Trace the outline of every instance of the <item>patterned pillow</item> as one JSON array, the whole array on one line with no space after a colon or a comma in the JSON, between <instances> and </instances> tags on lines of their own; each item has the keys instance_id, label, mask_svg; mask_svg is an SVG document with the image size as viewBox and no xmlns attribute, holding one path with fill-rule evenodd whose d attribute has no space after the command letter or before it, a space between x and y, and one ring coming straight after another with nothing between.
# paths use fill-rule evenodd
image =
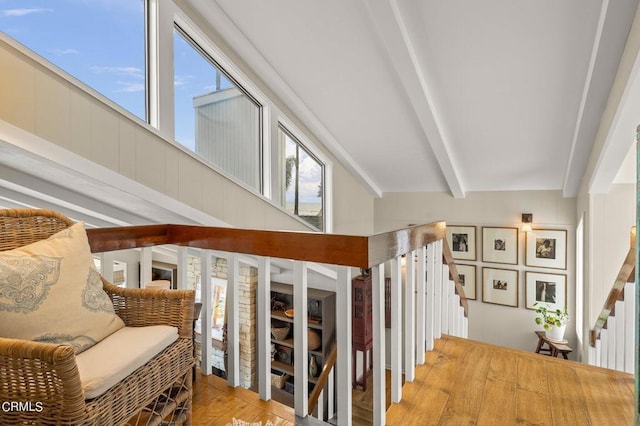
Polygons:
<instances>
[{"instance_id":1,"label":"patterned pillow","mask_svg":"<svg viewBox=\"0 0 640 426\"><path fill-rule=\"evenodd\" d=\"M12 250L0 252L0 336L4 337L71 345L76 353L80 353L124 326L123 322L115 313L111 300L103 290L100 276L94 266L83 222L80 222L46 239Z\"/></svg>"}]
</instances>

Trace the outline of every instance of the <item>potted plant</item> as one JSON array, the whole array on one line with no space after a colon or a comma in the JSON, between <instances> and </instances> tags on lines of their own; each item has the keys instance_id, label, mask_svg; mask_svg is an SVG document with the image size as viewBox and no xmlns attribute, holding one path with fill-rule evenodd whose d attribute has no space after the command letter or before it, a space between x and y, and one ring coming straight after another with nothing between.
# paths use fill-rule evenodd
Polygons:
<instances>
[{"instance_id":1,"label":"potted plant","mask_svg":"<svg viewBox=\"0 0 640 426\"><path fill-rule=\"evenodd\" d=\"M536 302L534 306L538 315L535 319L535 321L538 325L542 325L546 333L547 338L551 340L559 341L563 340L566 325L569 319L569 315L566 309L562 310L558 309L554 310L545 305L542 305Z\"/></svg>"}]
</instances>

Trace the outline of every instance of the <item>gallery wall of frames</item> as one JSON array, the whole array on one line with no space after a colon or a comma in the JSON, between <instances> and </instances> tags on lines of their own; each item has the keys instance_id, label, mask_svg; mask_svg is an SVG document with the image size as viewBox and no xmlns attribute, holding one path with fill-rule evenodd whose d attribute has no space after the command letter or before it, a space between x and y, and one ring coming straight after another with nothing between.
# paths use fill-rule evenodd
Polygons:
<instances>
[{"instance_id":1,"label":"gallery wall of frames","mask_svg":"<svg viewBox=\"0 0 640 426\"><path fill-rule=\"evenodd\" d=\"M567 302L567 229L535 229L526 233L520 248L520 230L516 227L505 227L465 225L447 225L447 239L468 300L480 300L485 303L519 308L519 291L525 291L524 304L525 309L535 310L534 303L544 304L553 309L565 310ZM524 271L519 265L522 258L524 262ZM524 256L520 257L523 250Z\"/></svg>"}]
</instances>

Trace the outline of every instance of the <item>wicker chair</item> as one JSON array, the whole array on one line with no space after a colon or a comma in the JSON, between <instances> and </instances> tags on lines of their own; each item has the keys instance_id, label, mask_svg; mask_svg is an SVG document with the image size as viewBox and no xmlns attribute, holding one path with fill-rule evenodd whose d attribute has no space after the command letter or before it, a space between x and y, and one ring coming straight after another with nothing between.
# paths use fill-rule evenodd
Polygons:
<instances>
[{"instance_id":1,"label":"wicker chair","mask_svg":"<svg viewBox=\"0 0 640 426\"><path fill-rule=\"evenodd\" d=\"M0 338L0 403L5 404L0 411L0 424L19 424L112 425L144 423L160 424L162 420L170 424L191 424L192 379L191 370L194 363L192 342L194 297L194 291L119 288L103 279L103 287L113 302L117 314L127 326L168 325L177 327L179 338L148 362L103 394L91 400L85 400L76 363L74 350L69 346L4 338ZM71 220L57 213L44 210L0 210L0 251L8 250L46 238L72 225ZM19 410L9 410L11 402L36 404Z\"/></svg>"}]
</instances>

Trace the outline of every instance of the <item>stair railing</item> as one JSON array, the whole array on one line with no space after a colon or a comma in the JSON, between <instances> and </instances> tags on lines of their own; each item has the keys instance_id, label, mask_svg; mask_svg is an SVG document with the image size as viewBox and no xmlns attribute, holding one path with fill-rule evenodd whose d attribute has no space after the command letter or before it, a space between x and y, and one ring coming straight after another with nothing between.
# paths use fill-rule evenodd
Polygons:
<instances>
[{"instance_id":1,"label":"stair railing","mask_svg":"<svg viewBox=\"0 0 640 426\"><path fill-rule=\"evenodd\" d=\"M314 233L288 232L182 225L157 225L88 229L91 251L100 252L138 248L148 252L148 248L157 245L174 245L199 249L202 253L202 277L210 275L209 256L213 251L226 253L229 267L227 289L227 321L228 381L230 386L239 386L239 320L237 312L239 259L250 257L257 263L258 277L256 315L258 391L262 400L271 400L270 365L270 276L272 257L293 260L293 306L296 313L294 320L294 408L297 416L306 417L310 411L309 407L318 398L309 399L307 360L307 279L309 270L324 268L316 264L335 264L336 290L336 338L335 367L326 366L328 372L336 368L340 373L335 379L338 424L351 424L352 353L351 344L351 269L356 268L371 269L373 288L373 333L374 355L373 364L374 424L385 424L386 403L384 282L387 274L391 278L391 377L392 403L402 399L402 359L404 363L405 382L414 380L416 364L424 363L424 352L433 348L433 340L444 334L466 337L468 326L468 305L445 237L446 223L435 222L366 237ZM210 341L212 309L210 289L202 285L202 342ZM202 372L211 372L211 363L206 344L202 346ZM385 274L385 266L391 270Z\"/></svg>"},{"instance_id":2,"label":"stair railing","mask_svg":"<svg viewBox=\"0 0 640 426\"><path fill-rule=\"evenodd\" d=\"M634 360L635 346L634 342L635 324L635 226L631 233L631 245L607 297L600 314L590 332L590 345L588 359L588 364L630 373L634 372Z\"/></svg>"}]
</instances>

